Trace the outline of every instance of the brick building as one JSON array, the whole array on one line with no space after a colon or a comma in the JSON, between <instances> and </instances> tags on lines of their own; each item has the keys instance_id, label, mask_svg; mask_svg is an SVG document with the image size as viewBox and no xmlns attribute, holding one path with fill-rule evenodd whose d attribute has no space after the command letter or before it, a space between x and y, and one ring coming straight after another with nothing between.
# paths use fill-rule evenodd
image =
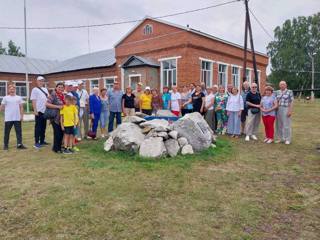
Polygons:
<instances>
[{"instance_id":1,"label":"brick building","mask_svg":"<svg viewBox=\"0 0 320 240\"><path fill-rule=\"evenodd\" d=\"M48 86L53 87L56 82L68 80L84 80L89 91L94 87L112 87L114 80L121 82L122 89L130 84L134 89L136 84L141 81L145 85L160 89L164 86L176 85L180 87L186 84L203 82L208 86L215 84L222 85L226 87L228 83L241 87L243 55L243 48L239 45L226 41L194 29L177 25L161 20L146 17L122 38L119 42L115 44L114 49L106 50L83 55L60 62L35 59L28 59L28 70L31 87L36 75L44 75L48 81ZM8 82L12 81L18 83L20 89L18 93L24 93L25 83L25 69L24 58L5 56L0 56L0 98L5 93ZM264 87L266 80L266 70L268 63L268 56L258 52L256 56L260 86ZM247 56L249 60L246 74L249 82L253 81L254 75L250 51ZM20 61L19 67L14 65Z\"/></svg>"}]
</instances>

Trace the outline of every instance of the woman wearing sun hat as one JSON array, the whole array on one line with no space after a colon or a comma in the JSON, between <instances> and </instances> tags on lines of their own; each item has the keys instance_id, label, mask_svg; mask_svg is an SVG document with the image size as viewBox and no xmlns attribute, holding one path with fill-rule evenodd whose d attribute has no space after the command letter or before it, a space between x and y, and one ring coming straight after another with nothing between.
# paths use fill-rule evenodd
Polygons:
<instances>
[{"instance_id":1,"label":"woman wearing sun hat","mask_svg":"<svg viewBox=\"0 0 320 240\"><path fill-rule=\"evenodd\" d=\"M150 115L152 114L152 99L151 88L148 86L147 85L144 92L140 97L140 111L145 114Z\"/></svg>"}]
</instances>

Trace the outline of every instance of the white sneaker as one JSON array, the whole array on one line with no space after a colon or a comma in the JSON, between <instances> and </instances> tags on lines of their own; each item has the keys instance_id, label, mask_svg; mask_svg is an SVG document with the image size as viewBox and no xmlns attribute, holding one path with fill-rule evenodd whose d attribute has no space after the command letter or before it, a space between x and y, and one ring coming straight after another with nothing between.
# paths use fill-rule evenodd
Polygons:
<instances>
[{"instance_id":1,"label":"white sneaker","mask_svg":"<svg viewBox=\"0 0 320 240\"><path fill-rule=\"evenodd\" d=\"M267 138L265 138L263 142L265 143L270 139Z\"/></svg>"},{"instance_id":2,"label":"white sneaker","mask_svg":"<svg viewBox=\"0 0 320 240\"><path fill-rule=\"evenodd\" d=\"M290 141L286 140L285 143L286 145L290 145Z\"/></svg>"},{"instance_id":3,"label":"white sneaker","mask_svg":"<svg viewBox=\"0 0 320 240\"><path fill-rule=\"evenodd\" d=\"M101 138L105 138L105 135L103 134L101 134Z\"/></svg>"},{"instance_id":4,"label":"white sneaker","mask_svg":"<svg viewBox=\"0 0 320 240\"><path fill-rule=\"evenodd\" d=\"M245 141L250 141L250 137L248 135L245 137Z\"/></svg>"},{"instance_id":5,"label":"white sneaker","mask_svg":"<svg viewBox=\"0 0 320 240\"><path fill-rule=\"evenodd\" d=\"M267 139L269 140L265 142L268 144L271 144L273 141L273 139Z\"/></svg>"},{"instance_id":6,"label":"white sneaker","mask_svg":"<svg viewBox=\"0 0 320 240\"><path fill-rule=\"evenodd\" d=\"M79 138L77 138L77 141L81 141L82 140L79 136Z\"/></svg>"},{"instance_id":7,"label":"white sneaker","mask_svg":"<svg viewBox=\"0 0 320 240\"><path fill-rule=\"evenodd\" d=\"M253 135L250 137L254 140L258 140L258 138L254 135Z\"/></svg>"}]
</instances>

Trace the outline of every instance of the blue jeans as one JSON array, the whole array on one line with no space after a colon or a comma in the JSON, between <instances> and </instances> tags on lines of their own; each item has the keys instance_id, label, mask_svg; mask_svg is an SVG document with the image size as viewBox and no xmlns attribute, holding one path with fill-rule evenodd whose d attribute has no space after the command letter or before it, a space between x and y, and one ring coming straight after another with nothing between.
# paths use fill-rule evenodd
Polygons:
<instances>
[{"instance_id":1,"label":"blue jeans","mask_svg":"<svg viewBox=\"0 0 320 240\"><path fill-rule=\"evenodd\" d=\"M98 126L100 119L100 113L94 113L93 125L92 126L92 131L96 133L97 131Z\"/></svg>"},{"instance_id":2,"label":"blue jeans","mask_svg":"<svg viewBox=\"0 0 320 240\"><path fill-rule=\"evenodd\" d=\"M106 124L108 120L109 111L102 111L100 117L100 126L101 128L105 128L106 126Z\"/></svg>"},{"instance_id":3,"label":"blue jeans","mask_svg":"<svg viewBox=\"0 0 320 240\"><path fill-rule=\"evenodd\" d=\"M117 126L121 124L121 112L112 112L110 111L109 119L108 130L109 133L113 131L114 119L116 116L116 120Z\"/></svg>"}]
</instances>

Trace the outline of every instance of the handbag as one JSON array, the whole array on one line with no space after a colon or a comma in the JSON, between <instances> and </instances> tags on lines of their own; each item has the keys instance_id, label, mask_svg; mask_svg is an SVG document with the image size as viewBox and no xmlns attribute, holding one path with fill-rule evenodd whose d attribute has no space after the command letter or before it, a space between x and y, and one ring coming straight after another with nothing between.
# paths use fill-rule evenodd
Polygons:
<instances>
[{"instance_id":1,"label":"handbag","mask_svg":"<svg viewBox=\"0 0 320 240\"><path fill-rule=\"evenodd\" d=\"M59 109L49 108L47 107L45 110L44 115L43 113L43 118L46 119L52 120L53 119L57 116ZM53 101L53 105L55 102L56 101Z\"/></svg>"},{"instance_id":2,"label":"handbag","mask_svg":"<svg viewBox=\"0 0 320 240\"><path fill-rule=\"evenodd\" d=\"M87 136L93 139L97 138L96 137L96 133L92 131L93 120L90 121L90 125L89 129L91 129L87 132Z\"/></svg>"},{"instance_id":3,"label":"handbag","mask_svg":"<svg viewBox=\"0 0 320 240\"><path fill-rule=\"evenodd\" d=\"M251 108L250 110L252 114L258 114L260 111L260 109L258 108Z\"/></svg>"}]
</instances>

